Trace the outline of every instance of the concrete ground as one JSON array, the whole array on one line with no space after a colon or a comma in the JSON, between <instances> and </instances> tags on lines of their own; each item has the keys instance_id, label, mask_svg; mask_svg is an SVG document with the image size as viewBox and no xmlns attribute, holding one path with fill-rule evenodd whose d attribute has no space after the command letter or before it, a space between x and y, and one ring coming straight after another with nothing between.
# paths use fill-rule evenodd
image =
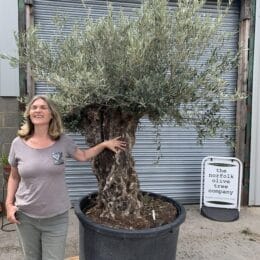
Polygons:
<instances>
[{"instance_id":1,"label":"concrete ground","mask_svg":"<svg viewBox=\"0 0 260 260\"><path fill-rule=\"evenodd\" d=\"M219 222L210 220L200 215L199 205L185 205L187 213L186 221L181 225L180 229L177 254L177 259L210 260L255 260L260 259L260 207L243 207L240 212L240 216L238 220L233 222ZM22 254L16 234L16 232L6 232L0 231L0 260L22 260ZM78 221L72 209L70 211L70 222L66 248L66 259L77 259L79 247L78 225ZM11 224L5 228L7 229L15 228Z\"/></svg>"}]
</instances>

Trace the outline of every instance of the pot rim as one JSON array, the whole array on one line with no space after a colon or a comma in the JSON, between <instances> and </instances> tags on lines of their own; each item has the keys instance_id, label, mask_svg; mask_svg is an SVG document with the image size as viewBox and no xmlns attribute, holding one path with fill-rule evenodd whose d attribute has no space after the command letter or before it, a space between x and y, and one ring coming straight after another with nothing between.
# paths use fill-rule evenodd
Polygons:
<instances>
[{"instance_id":1,"label":"pot rim","mask_svg":"<svg viewBox=\"0 0 260 260\"><path fill-rule=\"evenodd\" d=\"M117 229L100 224L93 221L83 213L83 207L82 203L87 199L96 196L97 192L91 193L83 197L74 204L75 213L83 226L86 226L97 232L109 235L118 236L127 238L146 237L152 237L156 236L160 234L172 232L179 229L179 226L185 221L186 215L186 211L184 207L177 201L166 196L156 193L151 192L141 191L143 194L147 194L156 197L160 197L167 201L172 203L178 210L178 214L175 220L171 223L166 224L158 227L146 229L137 230L135 229L131 230L125 229Z\"/></svg>"}]
</instances>

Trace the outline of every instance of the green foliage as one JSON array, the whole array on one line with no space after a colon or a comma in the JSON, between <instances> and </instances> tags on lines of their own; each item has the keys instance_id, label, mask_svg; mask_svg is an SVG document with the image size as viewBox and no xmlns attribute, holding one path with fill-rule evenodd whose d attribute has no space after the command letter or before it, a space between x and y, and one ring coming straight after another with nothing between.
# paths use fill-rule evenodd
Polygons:
<instances>
[{"instance_id":1,"label":"green foliage","mask_svg":"<svg viewBox=\"0 0 260 260\"><path fill-rule=\"evenodd\" d=\"M86 106L93 105L103 107L120 108L137 116L147 115L156 125L166 120L181 125L195 125L200 138L215 134L217 129L225 125L225 121L220 115L219 111L225 106L225 102L233 96L227 92L228 83L223 79L223 73L233 69L237 63L237 55L229 52L224 53L222 48L227 36L219 31L227 9L219 7L218 16L214 19L199 12L206 1L194 0L179 0L177 9L172 12L168 6L166 0L145 0L135 19L128 18L122 12L119 18L114 17L111 6L108 15L94 22L88 15L83 26L75 25L71 33L64 36L62 19L57 19L57 28L59 32L50 44L37 38L37 28L32 27L26 35L20 35L17 39L20 54L19 63L25 67L29 62L35 80L43 80L57 88L58 94L53 96L61 106L63 113L69 115L67 118L73 130L77 129L81 130L81 112ZM18 63L18 59L10 58L13 64Z\"/></svg>"},{"instance_id":2,"label":"green foliage","mask_svg":"<svg viewBox=\"0 0 260 260\"><path fill-rule=\"evenodd\" d=\"M0 166L1 164L3 168L4 167L8 165L9 165L8 159L8 155L6 153L2 153L1 157L0 158Z\"/></svg>"}]
</instances>

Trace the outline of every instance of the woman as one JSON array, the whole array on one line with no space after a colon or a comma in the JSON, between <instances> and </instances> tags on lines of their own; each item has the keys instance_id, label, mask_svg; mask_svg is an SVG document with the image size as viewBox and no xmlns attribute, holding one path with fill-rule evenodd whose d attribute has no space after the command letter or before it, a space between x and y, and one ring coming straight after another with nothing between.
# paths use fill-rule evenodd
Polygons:
<instances>
[{"instance_id":1,"label":"woman","mask_svg":"<svg viewBox=\"0 0 260 260\"><path fill-rule=\"evenodd\" d=\"M13 140L9 156L9 162L12 166L8 184L6 204L7 214L8 221L16 224L24 255L26 260L64 260L65 245L68 225L68 210L70 206L64 175L66 157L69 156L79 161L86 161L94 157L100 153L105 149L109 149L115 153L125 148L126 143L117 138L105 141L89 149L83 150L79 149L70 137L64 134L60 116L51 100L44 96L35 96L28 105L25 112L25 123L18 132L18 136Z\"/></svg>"}]
</instances>

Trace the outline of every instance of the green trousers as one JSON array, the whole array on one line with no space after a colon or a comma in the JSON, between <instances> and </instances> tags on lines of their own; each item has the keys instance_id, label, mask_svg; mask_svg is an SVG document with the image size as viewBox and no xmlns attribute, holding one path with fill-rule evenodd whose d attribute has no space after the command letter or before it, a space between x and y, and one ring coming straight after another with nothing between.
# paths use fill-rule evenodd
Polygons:
<instances>
[{"instance_id":1,"label":"green trousers","mask_svg":"<svg viewBox=\"0 0 260 260\"><path fill-rule=\"evenodd\" d=\"M17 229L21 245L24 255L24 260L64 260L65 247L68 228L68 212L49 218L34 218L30 217L19 211L17 213L17 217L21 224L17 224Z\"/></svg>"}]
</instances>

